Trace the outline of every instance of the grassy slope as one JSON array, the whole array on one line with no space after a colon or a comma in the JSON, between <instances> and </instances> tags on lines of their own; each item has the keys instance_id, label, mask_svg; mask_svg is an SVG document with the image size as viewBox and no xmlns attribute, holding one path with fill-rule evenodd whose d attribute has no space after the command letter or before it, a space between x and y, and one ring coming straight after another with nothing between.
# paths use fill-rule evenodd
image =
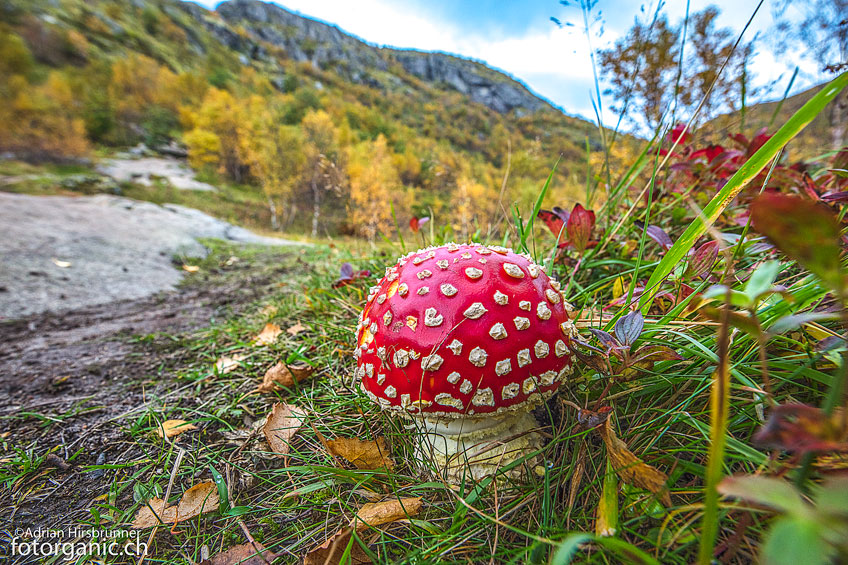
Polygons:
<instances>
[{"instance_id":1,"label":"grassy slope","mask_svg":"<svg viewBox=\"0 0 848 565\"><path fill-rule=\"evenodd\" d=\"M742 132L751 137L763 127L772 133L825 86L819 85L787 98L756 104L747 108L744 113L738 111L716 117L705 125L701 132L718 144L727 143L728 134ZM831 110L826 110L815 118L810 124L792 143L789 149L789 155L792 160L815 157L828 148L832 137L831 128L834 118Z\"/></svg>"}]
</instances>

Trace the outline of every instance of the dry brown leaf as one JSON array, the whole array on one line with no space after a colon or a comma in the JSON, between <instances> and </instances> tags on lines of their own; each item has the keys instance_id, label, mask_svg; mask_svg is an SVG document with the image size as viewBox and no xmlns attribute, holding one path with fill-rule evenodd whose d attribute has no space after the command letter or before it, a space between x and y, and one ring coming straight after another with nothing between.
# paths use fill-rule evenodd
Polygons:
<instances>
[{"instance_id":1,"label":"dry brown leaf","mask_svg":"<svg viewBox=\"0 0 848 565\"><path fill-rule=\"evenodd\" d=\"M267 318L275 315L278 311L278 306L271 304L266 304L259 312L259 314Z\"/></svg>"},{"instance_id":2,"label":"dry brown leaf","mask_svg":"<svg viewBox=\"0 0 848 565\"><path fill-rule=\"evenodd\" d=\"M351 540L351 529L342 529L331 537L322 545L311 550L304 558L304 565L338 565L347 547ZM356 541L354 541L350 553L346 562L352 565L365 565L373 562Z\"/></svg>"},{"instance_id":3,"label":"dry brown leaf","mask_svg":"<svg viewBox=\"0 0 848 565\"><path fill-rule=\"evenodd\" d=\"M389 471L394 467L394 463L390 457L388 448L383 437L379 437L376 441L363 441L356 438L339 438L327 441L327 447L332 455L343 457L360 469L374 469L385 468Z\"/></svg>"},{"instance_id":4,"label":"dry brown leaf","mask_svg":"<svg viewBox=\"0 0 848 565\"><path fill-rule=\"evenodd\" d=\"M645 463L631 452L624 441L618 438L613 430L611 420L607 420L604 426L599 428L602 437L607 449L608 454L617 474L626 482L635 486L646 489L654 494L667 506L671 506L671 499L666 485L668 478L664 473Z\"/></svg>"},{"instance_id":5,"label":"dry brown leaf","mask_svg":"<svg viewBox=\"0 0 848 565\"><path fill-rule=\"evenodd\" d=\"M304 326L299 322L296 323L296 324L290 327L286 330L291 336L295 336L299 333L307 329L305 326Z\"/></svg>"},{"instance_id":6,"label":"dry brown leaf","mask_svg":"<svg viewBox=\"0 0 848 565\"><path fill-rule=\"evenodd\" d=\"M302 425L307 413L299 408L283 403L275 403L271 411L263 428L263 433L272 451L282 457L289 453L290 447L290 441Z\"/></svg>"},{"instance_id":7,"label":"dry brown leaf","mask_svg":"<svg viewBox=\"0 0 848 565\"><path fill-rule=\"evenodd\" d=\"M244 360L247 356L243 354L236 354L232 356L223 356L218 359L215 364L217 371L221 374L225 374L230 372L237 368L242 360Z\"/></svg>"},{"instance_id":8,"label":"dry brown leaf","mask_svg":"<svg viewBox=\"0 0 848 565\"><path fill-rule=\"evenodd\" d=\"M171 420L167 420L162 423L157 430L157 433L160 438L165 437L170 438L191 430L196 430L197 427L183 420L175 419Z\"/></svg>"},{"instance_id":9,"label":"dry brown leaf","mask_svg":"<svg viewBox=\"0 0 848 565\"><path fill-rule=\"evenodd\" d=\"M139 510L132 524L132 528L145 528L155 526L160 523L172 524L192 519L204 513L211 512L218 509L220 502L216 484L212 481L204 481L192 487L185 492L177 505L173 505L166 508L164 500L157 498L151 498L148 503Z\"/></svg>"},{"instance_id":10,"label":"dry brown leaf","mask_svg":"<svg viewBox=\"0 0 848 565\"><path fill-rule=\"evenodd\" d=\"M292 387L294 383L305 379L312 375L315 369L308 365L288 366L281 362L279 362L267 370L264 376L263 381L256 389L260 392L273 392L283 387Z\"/></svg>"},{"instance_id":11,"label":"dry brown leaf","mask_svg":"<svg viewBox=\"0 0 848 565\"><path fill-rule=\"evenodd\" d=\"M255 337L255 342L260 345L271 345L275 343L278 337L283 331L278 325L271 323L267 323L259 334Z\"/></svg>"},{"instance_id":12,"label":"dry brown leaf","mask_svg":"<svg viewBox=\"0 0 848 565\"><path fill-rule=\"evenodd\" d=\"M195 273L199 271L201 267L194 265L183 264L182 267L183 270L189 273Z\"/></svg>"},{"instance_id":13,"label":"dry brown leaf","mask_svg":"<svg viewBox=\"0 0 848 565\"><path fill-rule=\"evenodd\" d=\"M255 542L234 546L227 550L201 562L199 565L265 565L274 561L276 554L266 549L261 543Z\"/></svg>"},{"instance_id":14,"label":"dry brown leaf","mask_svg":"<svg viewBox=\"0 0 848 565\"><path fill-rule=\"evenodd\" d=\"M421 497L407 497L409 498L394 499L381 502L364 504L357 513L352 525L358 530L366 528L370 526L373 527L403 519L416 515L420 512L423 503Z\"/></svg>"}]
</instances>

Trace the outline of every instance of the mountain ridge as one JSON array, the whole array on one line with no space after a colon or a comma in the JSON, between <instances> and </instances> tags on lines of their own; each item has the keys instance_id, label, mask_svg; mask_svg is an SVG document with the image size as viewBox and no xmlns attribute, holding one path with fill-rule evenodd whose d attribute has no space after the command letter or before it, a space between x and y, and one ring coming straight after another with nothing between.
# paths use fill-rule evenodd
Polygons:
<instances>
[{"instance_id":1,"label":"mountain ridge","mask_svg":"<svg viewBox=\"0 0 848 565\"><path fill-rule=\"evenodd\" d=\"M183 2L187 10L217 38L229 48L258 57L264 56L261 46L261 41L282 48L293 61L309 62L324 69L332 68L335 72L358 84L369 84L367 72L363 69L373 68L382 71L389 71L393 62L398 62L405 71L429 83L444 83L476 102L500 113L507 113L514 109L532 112L544 107L567 113L531 90L524 82L506 72L493 68L484 62L446 52L403 49L375 44L348 32L335 25L296 13L278 4L256 0L229 0L219 4L213 11L192 2ZM208 21L207 14L218 14L227 24L244 26L251 37L247 38Z\"/></svg>"}]
</instances>

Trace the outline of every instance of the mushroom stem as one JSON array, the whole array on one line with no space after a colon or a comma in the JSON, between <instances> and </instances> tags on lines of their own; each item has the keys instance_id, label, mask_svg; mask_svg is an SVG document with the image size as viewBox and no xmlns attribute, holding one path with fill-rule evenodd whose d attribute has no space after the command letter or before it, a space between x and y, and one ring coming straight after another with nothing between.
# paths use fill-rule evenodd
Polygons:
<instances>
[{"instance_id":1,"label":"mushroom stem","mask_svg":"<svg viewBox=\"0 0 848 565\"><path fill-rule=\"evenodd\" d=\"M419 456L430 463L437 473L450 483L461 483L463 479L476 481L488 476L497 474L500 469L542 446L542 438L537 431L538 424L532 415L522 410L485 418L475 418L459 419L455 418L419 417L421 426L418 448ZM532 468L536 458L530 458L521 465L517 465L504 474L515 479L525 474L527 468Z\"/></svg>"}]
</instances>

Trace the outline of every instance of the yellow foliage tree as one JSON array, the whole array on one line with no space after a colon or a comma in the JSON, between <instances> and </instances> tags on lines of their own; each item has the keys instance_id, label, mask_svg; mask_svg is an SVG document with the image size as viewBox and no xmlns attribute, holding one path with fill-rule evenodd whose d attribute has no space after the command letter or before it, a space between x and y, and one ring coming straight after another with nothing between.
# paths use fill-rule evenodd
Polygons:
<instances>
[{"instance_id":1,"label":"yellow foliage tree","mask_svg":"<svg viewBox=\"0 0 848 565\"><path fill-rule=\"evenodd\" d=\"M311 231L312 237L317 237L322 197L324 193L333 190L338 191L342 178L339 160L340 154L338 144L339 133L328 113L322 110L310 110L304 117L301 123L301 128L306 142L305 147L306 166L309 184L313 199L313 209Z\"/></svg>"},{"instance_id":2,"label":"yellow foliage tree","mask_svg":"<svg viewBox=\"0 0 848 565\"><path fill-rule=\"evenodd\" d=\"M290 213L287 217L286 224L292 220L295 207L291 205L292 187L302 175L306 162L306 157L303 150L304 141L300 131L296 126L280 126L277 114L266 98L259 96L252 96L247 102L245 116L237 127L239 150L249 168L251 175L259 181L268 201L273 230L280 227L277 213L278 203L285 204Z\"/></svg>"},{"instance_id":3,"label":"yellow foliage tree","mask_svg":"<svg viewBox=\"0 0 848 565\"><path fill-rule=\"evenodd\" d=\"M109 103L114 112L116 121L127 131L137 130L147 112L152 106L157 105L174 110L172 100L163 85L175 83L175 74L147 56L135 54L124 58L117 59L112 65L112 76L108 89Z\"/></svg>"},{"instance_id":4,"label":"yellow foliage tree","mask_svg":"<svg viewBox=\"0 0 848 565\"><path fill-rule=\"evenodd\" d=\"M402 202L398 175L391 161L391 155L384 136L380 135L373 141L366 141L353 146L350 151L348 170L350 193L351 218L358 232L373 242L378 232L387 232L391 227L391 204L394 202L396 208Z\"/></svg>"},{"instance_id":5,"label":"yellow foliage tree","mask_svg":"<svg viewBox=\"0 0 848 565\"><path fill-rule=\"evenodd\" d=\"M248 164L243 152L244 148L240 140L240 130L244 130L244 123L248 118L248 113L244 111L244 104L232 96L228 91L210 87L201 105L196 111L181 111L184 127L189 131L183 136L188 148L190 162L196 165L215 165L219 170L238 182L242 182L248 171ZM217 147L217 159L212 158ZM212 140L214 135L218 141Z\"/></svg>"},{"instance_id":6,"label":"yellow foliage tree","mask_svg":"<svg viewBox=\"0 0 848 565\"><path fill-rule=\"evenodd\" d=\"M458 178L456 190L450 211L452 221L455 231L462 234L462 239L467 240L472 232L477 228L488 229L492 220L497 212L498 194L491 185L487 185L477 181L467 173L463 173Z\"/></svg>"},{"instance_id":7,"label":"yellow foliage tree","mask_svg":"<svg viewBox=\"0 0 848 565\"><path fill-rule=\"evenodd\" d=\"M83 120L77 116L78 104L66 78L58 71L52 71L43 85L31 85L23 75L14 75L6 82L6 89L9 100L0 106L0 123L4 124L0 129L0 151L9 151L23 158L31 160L62 160L85 156L89 150Z\"/></svg>"}]
</instances>

